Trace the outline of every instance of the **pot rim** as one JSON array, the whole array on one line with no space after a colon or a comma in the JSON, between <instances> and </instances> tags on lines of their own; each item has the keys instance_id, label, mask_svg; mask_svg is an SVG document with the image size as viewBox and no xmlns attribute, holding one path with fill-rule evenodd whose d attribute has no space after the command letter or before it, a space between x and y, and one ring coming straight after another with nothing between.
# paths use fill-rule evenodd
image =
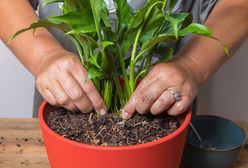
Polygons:
<instances>
[{"instance_id":1,"label":"pot rim","mask_svg":"<svg viewBox=\"0 0 248 168\"><path fill-rule=\"evenodd\" d=\"M160 139L142 144L133 145L123 146L99 146L87 144L82 143L71 140L63 137L56 133L51 129L48 127L43 117L43 114L45 106L49 103L45 102L47 101L43 101L43 102L40 106L38 113L38 118L40 123L40 127L41 127L49 134L55 138L59 140L69 144L75 146L91 149L109 151L114 151L119 150L117 151L124 150L137 150L145 148L147 148L158 145L166 141L169 141L181 134L189 125L192 114L191 110L189 108L183 122L182 123L178 129L172 133Z\"/></svg>"}]
</instances>

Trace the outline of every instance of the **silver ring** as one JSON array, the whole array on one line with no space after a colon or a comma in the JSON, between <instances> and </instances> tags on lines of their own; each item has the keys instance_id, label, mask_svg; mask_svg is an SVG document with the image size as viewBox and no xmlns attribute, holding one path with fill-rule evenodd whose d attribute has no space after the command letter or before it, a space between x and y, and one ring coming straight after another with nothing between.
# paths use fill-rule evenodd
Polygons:
<instances>
[{"instance_id":1,"label":"silver ring","mask_svg":"<svg viewBox=\"0 0 248 168\"><path fill-rule=\"evenodd\" d=\"M168 90L171 95L173 95L176 101L177 102L181 100L182 99L182 95L175 90L176 89L169 88Z\"/></svg>"}]
</instances>

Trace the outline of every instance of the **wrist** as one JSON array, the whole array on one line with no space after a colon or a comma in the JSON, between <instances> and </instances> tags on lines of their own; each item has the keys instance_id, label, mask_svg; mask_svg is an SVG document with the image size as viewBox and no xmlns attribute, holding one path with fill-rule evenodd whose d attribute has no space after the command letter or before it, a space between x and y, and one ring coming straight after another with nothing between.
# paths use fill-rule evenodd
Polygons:
<instances>
[{"instance_id":1,"label":"wrist","mask_svg":"<svg viewBox=\"0 0 248 168\"><path fill-rule=\"evenodd\" d=\"M205 82L207 79L206 75L205 75L200 67L196 62L197 61L195 61L189 57L186 57L181 55L176 59L173 61L175 62L182 68L192 76L194 80L197 84L198 86Z\"/></svg>"},{"instance_id":2,"label":"wrist","mask_svg":"<svg viewBox=\"0 0 248 168\"><path fill-rule=\"evenodd\" d=\"M35 75L35 77L39 74L43 67L50 63L51 62L52 62L60 57L64 56L65 55L69 55L70 53L62 48L57 48L51 51L51 50L44 51L42 54L44 55L37 65L35 69L34 77Z\"/></svg>"},{"instance_id":3,"label":"wrist","mask_svg":"<svg viewBox=\"0 0 248 168\"><path fill-rule=\"evenodd\" d=\"M31 52L29 53L31 54L33 58L30 58L30 61L31 65L29 68L31 72L35 77L39 71L40 68L44 62L51 58L59 55L66 52L62 46L56 41L53 36L49 35L50 36L44 35L46 36L35 37L35 40L32 46L33 48Z\"/></svg>"}]
</instances>

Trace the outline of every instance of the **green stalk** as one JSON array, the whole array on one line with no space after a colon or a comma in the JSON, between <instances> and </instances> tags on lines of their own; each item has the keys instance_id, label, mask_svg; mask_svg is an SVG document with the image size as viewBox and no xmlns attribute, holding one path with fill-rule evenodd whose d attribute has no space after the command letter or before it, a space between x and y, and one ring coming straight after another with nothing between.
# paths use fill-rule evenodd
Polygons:
<instances>
[{"instance_id":1,"label":"green stalk","mask_svg":"<svg viewBox=\"0 0 248 168\"><path fill-rule=\"evenodd\" d=\"M135 57L134 62L136 64L142 56L144 54L149 50L147 49L146 49L142 51Z\"/></svg>"},{"instance_id":2,"label":"green stalk","mask_svg":"<svg viewBox=\"0 0 248 168\"><path fill-rule=\"evenodd\" d=\"M113 86L112 81L108 79L109 80L105 80L103 86L103 95L102 93L104 101L106 105L108 112L110 109L110 108L112 101L111 103L112 98Z\"/></svg>"},{"instance_id":3,"label":"green stalk","mask_svg":"<svg viewBox=\"0 0 248 168\"><path fill-rule=\"evenodd\" d=\"M100 42L104 40L103 39L101 34L100 25L96 16L98 15L95 13L95 10L93 10L92 11L94 19L94 21L95 25L98 38L99 38ZM95 5L91 2L93 1L90 1L91 7L93 9L93 5Z\"/></svg>"},{"instance_id":4,"label":"green stalk","mask_svg":"<svg viewBox=\"0 0 248 168\"><path fill-rule=\"evenodd\" d=\"M138 42L145 22L143 22L143 23L140 28L139 28L136 36L135 39L132 52L130 66L130 76L129 83L131 92L132 94L135 88L135 78L134 80L135 73L134 71L136 63L135 58L138 46Z\"/></svg>"},{"instance_id":5,"label":"green stalk","mask_svg":"<svg viewBox=\"0 0 248 168\"><path fill-rule=\"evenodd\" d=\"M111 53L109 51L108 53L109 59L111 70L112 70L113 78L115 84L116 90L122 107L124 105L125 101L123 96L121 87L119 77L119 75L114 63L114 59Z\"/></svg>"},{"instance_id":6,"label":"green stalk","mask_svg":"<svg viewBox=\"0 0 248 168\"><path fill-rule=\"evenodd\" d=\"M132 94L133 92L136 84L135 83L135 78L134 80L135 72L134 73L135 66L136 64L138 59L136 58L136 54L138 46L139 39L146 22L153 8L154 7L158 4L165 4L161 2L157 2L153 4L145 15L144 18L144 20L142 24L139 28L137 33L135 39L132 52L130 66L130 78L129 82L131 91ZM139 53L138 55L139 57L146 52L142 51L144 52Z\"/></svg>"},{"instance_id":7,"label":"green stalk","mask_svg":"<svg viewBox=\"0 0 248 168\"><path fill-rule=\"evenodd\" d=\"M164 0L162 8L162 11L165 11L165 8L167 4L167 0Z\"/></svg>"},{"instance_id":8,"label":"green stalk","mask_svg":"<svg viewBox=\"0 0 248 168\"><path fill-rule=\"evenodd\" d=\"M130 84L129 86L128 76L126 71L126 67L123 54L122 55L121 49L118 43L116 43L117 49L117 53L120 63L123 76L124 83L124 87L127 93L127 97L128 99L131 95Z\"/></svg>"}]
</instances>

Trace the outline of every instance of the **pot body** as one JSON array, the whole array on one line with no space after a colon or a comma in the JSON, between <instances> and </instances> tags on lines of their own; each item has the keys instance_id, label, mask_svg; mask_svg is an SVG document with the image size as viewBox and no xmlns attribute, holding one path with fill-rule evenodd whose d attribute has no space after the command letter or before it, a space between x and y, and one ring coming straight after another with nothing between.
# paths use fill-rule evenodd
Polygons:
<instances>
[{"instance_id":1,"label":"pot body","mask_svg":"<svg viewBox=\"0 0 248 168\"><path fill-rule=\"evenodd\" d=\"M54 132L47 126L45 121L46 117L49 112L53 107L49 105L44 101L40 108L39 113L39 118L41 129L43 136L46 149L48 156L50 162L51 168L179 168L180 165L189 124L191 116L191 112L188 112L183 118L181 126L173 133L167 136L156 141L151 142L144 144L135 145L131 146L115 147L105 147L89 145L80 143L66 139L62 137Z\"/></svg>"},{"instance_id":2,"label":"pot body","mask_svg":"<svg viewBox=\"0 0 248 168\"><path fill-rule=\"evenodd\" d=\"M202 138L202 142L200 143L193 130L190 128L187 139L184 154L184 158L183 160L185 165L189 167L212 168L229 168L233 167L232 164L237 158L246 141L245 131L237 125L231 121L217 116L203 115L199 115L192 118L191 122Z\"/></svg>"}]
</instances>

